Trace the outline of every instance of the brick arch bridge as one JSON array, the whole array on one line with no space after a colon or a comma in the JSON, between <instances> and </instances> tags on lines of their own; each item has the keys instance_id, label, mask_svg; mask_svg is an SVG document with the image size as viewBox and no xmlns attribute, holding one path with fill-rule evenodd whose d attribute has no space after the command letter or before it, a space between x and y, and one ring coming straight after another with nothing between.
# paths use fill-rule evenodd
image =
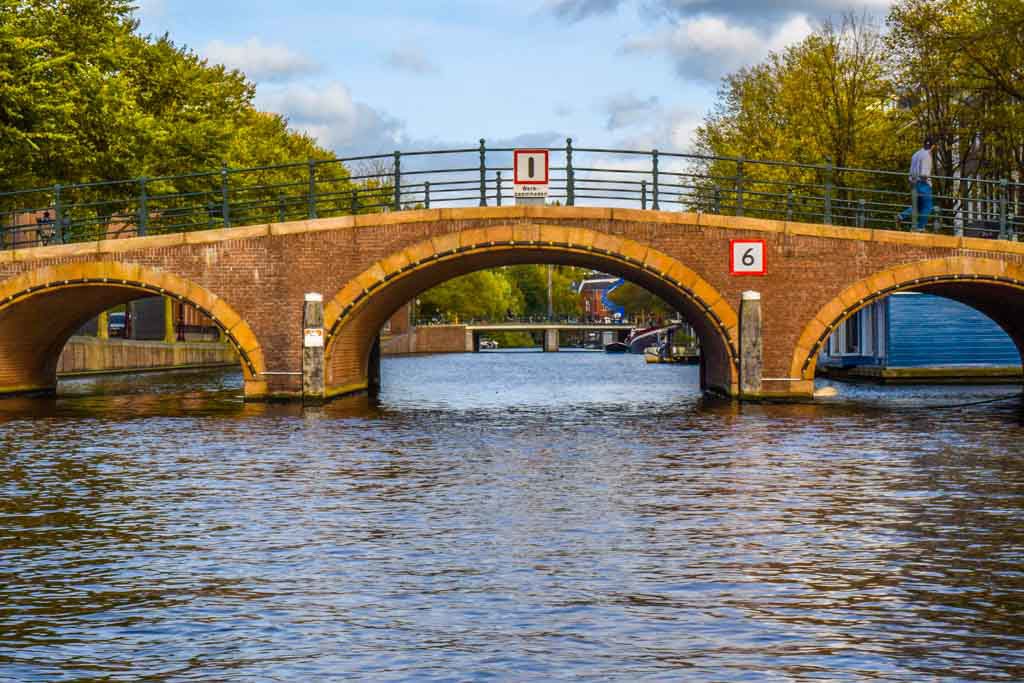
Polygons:
<instances>
[{"instance_id":1,"label":"brick arch bridge","mask_svg":"<svg viewBox=\"0 0 1024 683\"><path fill-rule=\"evenodd\" d=\"M480 268L516 263L551 262L593 267L621 275L658 293L685 313L700 335L704 352L702 378L707 388L738 396L743 350L738 314L743 290L761 292L763 356L759 387L749 397L810 397L817 352L837 324L876 298L898 290L914 289L959 299L998 321L1024 352L1024 245L1014 242L825 226L690 213L574 207L484 207L396 212L34 248L0 252L0 393L52 390L56 385L55 362L68 334L105 308L148 293L164 293L195 304L213 318L239 351L248 399L302 397L302 301L306 292L323 293L327 335L324 395L328 397L366 389L373 381L373 351L380 326L393 311L425 289L451 277ZM729 240L740 238L765 239L769 274L761 278L729 275Z\"/></svg>"}]
</instances>

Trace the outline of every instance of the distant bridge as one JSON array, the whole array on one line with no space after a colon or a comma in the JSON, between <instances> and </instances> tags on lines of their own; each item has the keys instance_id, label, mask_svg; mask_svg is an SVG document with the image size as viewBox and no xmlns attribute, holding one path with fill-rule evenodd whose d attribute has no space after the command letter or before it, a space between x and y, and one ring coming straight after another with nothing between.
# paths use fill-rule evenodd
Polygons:
<instances>
[{"instance_id":1,"label":"distant bridge","mask_svg":"<svg viewBox=\"0 0 1024 683\"><path fill-rule=\"evenodd\" d=\"M630 323L591 323L549 322L527 322L471 323L466 325L467 333L472 335L472 349L476 351L480 350L481 335L485 333L512 332L540 332L544 334L542 349L549 352L560 350L560 332L613 332L616 340L624 339L632 327Z\"/></svg>"}]
</instances>

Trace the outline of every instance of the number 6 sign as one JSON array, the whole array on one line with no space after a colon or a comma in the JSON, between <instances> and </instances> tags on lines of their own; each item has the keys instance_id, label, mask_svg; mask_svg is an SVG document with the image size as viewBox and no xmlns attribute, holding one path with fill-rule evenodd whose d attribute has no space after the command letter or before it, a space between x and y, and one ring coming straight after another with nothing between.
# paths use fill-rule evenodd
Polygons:
<instances>
[{"instance_id":1,"label":"number 6 sign","mask_svg":"<svg viewBox=\"0 0 1024 683\"><path fill-rule=\"evenodd\" d=\"M766 245L764 240L730 240L730 275L766 275L767 271L766 254Z\"/></svg>"}]
</instances>

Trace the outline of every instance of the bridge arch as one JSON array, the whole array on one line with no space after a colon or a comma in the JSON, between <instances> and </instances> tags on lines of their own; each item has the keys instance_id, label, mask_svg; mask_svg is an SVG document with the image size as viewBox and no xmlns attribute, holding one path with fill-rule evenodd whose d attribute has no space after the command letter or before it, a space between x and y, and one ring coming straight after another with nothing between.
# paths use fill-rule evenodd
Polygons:
<instances>
[{"instance_id":1,"label":"bridge arch","mask_svg":"<svg viewBox=\"0 0 1024 683\"><path fill-rule=\"evenodd\" d=\"M620 276L652 291L681 312L693 326L702 344L702 385L734 396L737 384L738 350L738 319L736 313L720 293L694 271L668 255L635 241L584 228L530 224L516 224L453 232L431 238L379 260L347 284L325 304L326 347L325 352L326 385L328 397L365 390L368 386L368 366L373 346L382 325L399 308L420 293L454 277L485 268L528 263L548 263L588 267Z\"/></svg>"},{"instance_id":2,"label":"bridge arch","mask_svg":"<svg viewBox=\"0 0 1024 683\"><path fill-rule=\"evenodd\" d=\"M793 353L790 376L814 380L819 353L830 335L841 323L866 306L895 292L914 291L946 297L975 308L996 322L1011 338L1024 359L1024 267L1012 262L976 257L960 256L920 261L889 268L854 283L820 309L812 320L806 324Z\"/></svg>"},{"instance_id":3,"label":"bridge arch","mask_svg":"<svg viewBox=\"0 0 1024 683\"><path fill-rule=\"evenodd\" d=\"M238 352L245 382L246 398L258 398L266 393L265 384L259 380L265 369L262 350L251 328L232 307L219 297L198 284L168 272L150 269L139 265L112 261L54 265L27 272L0 283L0 394L51 392L56 388L56 369L61 350L76 330L103 311L146 295L164 295L192 305L211 318Z\"/></svg>"}]
</instances>

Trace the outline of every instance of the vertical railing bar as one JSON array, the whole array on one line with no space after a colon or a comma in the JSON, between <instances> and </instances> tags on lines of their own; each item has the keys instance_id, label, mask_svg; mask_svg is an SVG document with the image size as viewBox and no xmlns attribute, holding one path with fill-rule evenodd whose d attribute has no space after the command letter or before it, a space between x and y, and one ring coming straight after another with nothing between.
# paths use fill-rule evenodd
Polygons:
<instances>
[{"instance_id":1,"label":"vertical railing bar","mask_svg":"<svg viewBox=\"0 0 1024 683\"><path fill-rule=\"evenodd\" d=\"M831 225L833 221L832 208L833 174L833 164L831 159L826 159L825 172L824 218L824 224Z\"/></svg>"},{"instance_id":2,"label":"vertical railing bar","mask_svg":"<svg viewBox=\"0 0 1024 683\"><path fill-rule=\"evenodd\" d=\"M567 206L575 206L575 179L573 163L573 158L572 137L566 138L566 170L567 192Z\"/></svg>"},{"instance_id":3,"label":"vertical railing bar","mask_svg":"<svg viewBox=\"0 0 1024 683\"><path fill-rule=\"evenodd\" d=\"M221 210L223 227L228 228L231 224L229 201L229 188L228 167L225 163L221 169Z\"/></svg>"},{"instance_id":4,"label":"vertical railing bar","mask_svg":"<svg viewBox=\"0 0 1024 683\"><path fill-rule=\"evenodd\" d=\"M497 206L501 207L503 199L502 192L502 174L499 169L496 173L496 202Z\"/></svg>"},{"instance_id":5,"label":"vertical railing bar","mask_svg":"<svg viewBox=\"0 0 1024 683\"><path fill-rule=\"evenodd\" d=\"M486 179L486 153L485 138L479 138L479 181L480 189L479 206L483 207L487 206Z\"/></svg>"},{"instance_id":6,"label":"vertical railing bar","mask_svg":"<svg viewBox=\"0 0 1024 683\"><path fill-rule=\"evenodd\" d=\"M1004 178L999 181L999 209L1000 239L1009 239L1008 230L1007 216L1008 202L1008 180Z\"/></svg>"},{"instance_id":7,"label":"vertical railing bar","mask_svg":"<svg viewBox=\"0 0 1024 683\"><path fill-rule=\"evenodd\" d=\"M317 201L316 178L316 161L313 159L308 159L308 217L311 221L317 218Z\"/></svg>"},{"instance_id":8,"label":"vertical railing bar","mask_svg":"<svg viewBox=\"0 0 1024 683\"><path fill-rule=\"evenodd\" d=\"M148 231L148 211L147 180L144 176L138 179L139 190L138 217L137 234L144 237Z\"/></svg>"},{"instance_id":9,"label":"vertical railing bar","mask_svg":"<svg viewBox=\"0 0 1024 683\"><path fill-rule=\"evenodd\" d=\"M62 201L61 192L62 188L59 183L54 185L54 209L56 225L55 235L57 236L58 243L64 243L64 222Z\"/></svg>"},{"instance_id":10,"label":"vertical railing bar","mask_svg":"<svg viewBox=\"0 0 1024 683\"><path fill-rule=\"evenodd\" d=\"M659 195L659 154L657 148L652 151L652 178L653 182L652 205L652 210L660 210Z\"/></svg>"},{"instance_id":11,"label":"vertical railing bar","mask_svg":"<svg viewBox=\"0 0 1024 683\"><path fill-rule=\"evenodd\" d=\"M743 157L739 157L737 161L737 175L735 181L736 204L735 211L735 216L742 217L744 214L744 203L743 199L744 187L744 162Z\"/></svg>"},{"instance_id":12,"label":"vertical railing bar","mask_svg":"<svg viewBox=\"0 0 1024 683\"><path fill-rule=\"evenodd\" d=\"M394 166L393 172L394 182L394 188L393 211L401 211L401 152L397 150L393 152Z\"/></svg>"}]
</instances>

